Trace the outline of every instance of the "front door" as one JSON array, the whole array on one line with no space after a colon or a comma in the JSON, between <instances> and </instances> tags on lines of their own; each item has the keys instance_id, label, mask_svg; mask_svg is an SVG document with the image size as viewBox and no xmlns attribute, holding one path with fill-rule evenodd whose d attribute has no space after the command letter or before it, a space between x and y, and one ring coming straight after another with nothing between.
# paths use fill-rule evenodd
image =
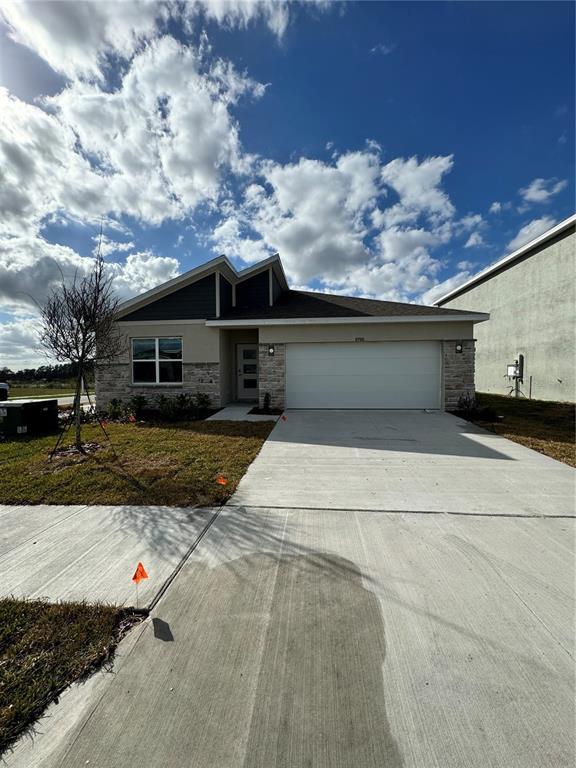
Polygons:
<instances>
[{"instance_id":1,"label":"front door","mask_svg":"<svg viewBox=\"0 0 576 768\"><path fill-rule=\"evenodd\" d=\"M237 398L241 400L258 400L258 344L236 344L237 374Z\"/></svg>"}]
</instances>

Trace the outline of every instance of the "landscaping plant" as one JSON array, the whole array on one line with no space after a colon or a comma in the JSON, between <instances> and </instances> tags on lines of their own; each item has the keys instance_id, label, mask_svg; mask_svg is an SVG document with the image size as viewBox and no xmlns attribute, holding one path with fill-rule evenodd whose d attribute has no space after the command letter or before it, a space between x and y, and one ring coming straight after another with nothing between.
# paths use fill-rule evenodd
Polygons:
<instances>
[{"instance_id":1,"label":"landscaping plant","mask_svg":"<svg viewBox=\"0 0 576 768\"><path fill-rule=\"evenodd\" d=\"M65 281L51 293L41 311L41 342L51 357L74 366L75 376L74 420L75 426L75 447L82 451L81 426L81 397L87 366L97 357L99 363L116 358L123 348L123 343L114 323L114 318L118 305L118 300L112 291L111 277L106 276L104 262L99 252L95 259L92 271L79 279L76 274L70 284Z\"/></svg>"}]
</instances>

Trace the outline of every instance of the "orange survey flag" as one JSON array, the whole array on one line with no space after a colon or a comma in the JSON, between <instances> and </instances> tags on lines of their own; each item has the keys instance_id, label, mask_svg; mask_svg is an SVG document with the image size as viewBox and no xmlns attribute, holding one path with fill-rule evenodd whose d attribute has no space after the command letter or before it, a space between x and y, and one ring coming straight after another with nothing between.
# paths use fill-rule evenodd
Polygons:
<instances>
[{"instance_id":1,"label":"orange survey flag","mask_svg":"<svg viewBox=\"0 0 576 768\"><path fill-rule=\"evenodd\" d=\"M142 563L138 562L136 570L132 578L133 581L137 584L142 580L148 578L148 575Z\"/></svg>"},{"instance_id":2,"label":"orange survey flag","mask_svg":"<svg viewBox=\"0 0 576 768\"><path fill-rule=\"evenodd\" d=\"M218 475L216 479L216 481L219 485L223 485L223 486L227 485L227 481L226 478L222 475Z\"/></svg>"}]
</instances>

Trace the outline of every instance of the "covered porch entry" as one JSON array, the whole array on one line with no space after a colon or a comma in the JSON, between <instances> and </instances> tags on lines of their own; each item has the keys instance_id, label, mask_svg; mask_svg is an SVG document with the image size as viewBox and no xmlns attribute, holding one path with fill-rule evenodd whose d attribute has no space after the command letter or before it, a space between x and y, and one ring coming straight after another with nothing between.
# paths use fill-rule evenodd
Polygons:
<instances>
[{"instance_id":1,"label":"covered porch entry","mask_svg":"<svg viewBox=\"0 0 576 768\"><path fill-rule=\"evenodd\" d=\"M241 329L220 329L220 357L222 404L238 402L251 402L258 403L259 397L259 359L258 349L259 335L258 328L245 328Z\"/></svg>"}]
</instances>

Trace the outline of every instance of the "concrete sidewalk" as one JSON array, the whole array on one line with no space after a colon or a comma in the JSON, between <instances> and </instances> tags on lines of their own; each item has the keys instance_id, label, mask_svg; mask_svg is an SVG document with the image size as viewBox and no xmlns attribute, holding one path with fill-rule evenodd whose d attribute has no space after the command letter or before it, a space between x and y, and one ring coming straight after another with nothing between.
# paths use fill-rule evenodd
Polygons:
<instances>
[{"instance_id":1,"label":"concrete sidewalk","mask_svg":"<svg viewBox=\"0 0 576 768\"><path fill-rule=\"evenodd\" d=\"M147 606L173 572L213 515L216 509L118 506L38 506L0 506L0 595L58 600L84 600L136 605L136 589L131 579L138 561L142 561L150 577L138 586L139 607Z\"/></svg>"},{"instance_id":2,"label":"concrete sidewalk","mask_svg":"<svg viewBox=\"0 0 576 768\"><path fill-rule=\"evenodd\" d=\"M39 724L34 738L21 740L6 766L70 768L88 764L104 768L181 768L261 768L312 765L316 768L497 768L572 768L574 761L573 594L574 590L573 520L352 512L224 509L143 627L124 644L113 674L95 676L88 686L73 686Z\"/></svg>"}]
</instances>

